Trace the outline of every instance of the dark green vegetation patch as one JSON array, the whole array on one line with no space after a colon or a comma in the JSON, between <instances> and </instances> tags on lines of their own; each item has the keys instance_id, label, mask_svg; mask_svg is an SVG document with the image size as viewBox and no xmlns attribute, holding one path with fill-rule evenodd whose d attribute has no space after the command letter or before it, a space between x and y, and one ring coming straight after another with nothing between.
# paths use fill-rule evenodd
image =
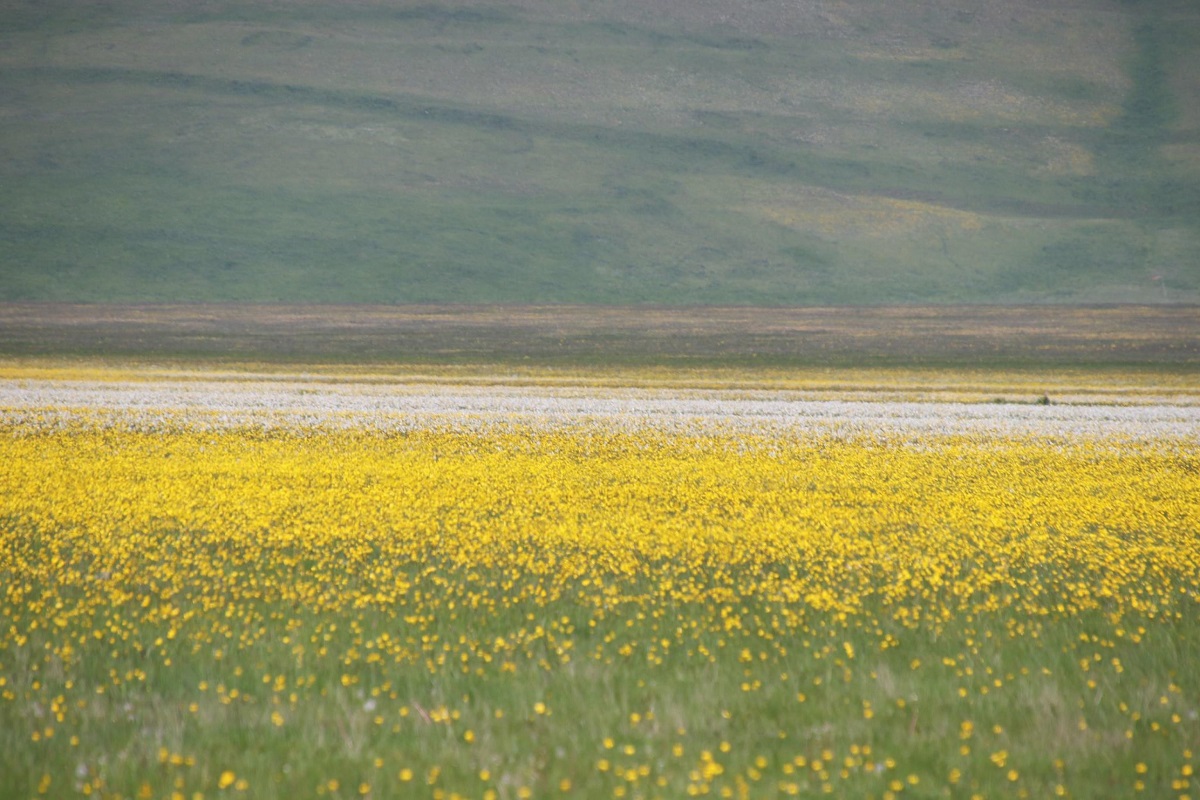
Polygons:
<instances>
[{"instance_id":1,"label":"dark green vegetation patch","mask_svg":"<svg viewBox=\"0 0 1200 800\"><path fill-rule=\"evenodd\" d=\"M394 3L115 2L0 2L0 301L543 302L693 304L832 304L898 302L1175 302L1200 300L1200 47L1200 8L1189 2L867 2L760 3L749 0L692 0L648 5L630 0Z\"/></svg>"}]
</instances>

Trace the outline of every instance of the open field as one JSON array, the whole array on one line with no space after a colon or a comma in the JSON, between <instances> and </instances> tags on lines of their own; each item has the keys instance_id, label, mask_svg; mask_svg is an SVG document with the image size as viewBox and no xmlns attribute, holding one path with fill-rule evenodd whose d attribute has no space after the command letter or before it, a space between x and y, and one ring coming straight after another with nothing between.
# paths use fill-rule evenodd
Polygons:
<instances>
[{"instance_id":1,"label":"open field","mask_svg":"<svg viewBox=\"0 0 1200 800\"><path fill-rule=\"evenodd\" d=\"M910 0L901 4L866 0L668 0L663 2L528 0L217 2L0 0L0 300L152 301L785 304L1012 302L1198 302L1200 288L1200 11L1192 0Z\"/></svg>"},{"instance_id":2,"label":"open field","mask_svg":"<svg viewBox=\"0 0 1200 800\"><path fill-rule=\"evenodd\" d=\"M546 376L561 371L648 373L663 367L663 380L680 380L680 367L718 375L744 375L748 383L784 380L798 368L936 368L984 372L996 368L1044 371L1051 382L1065 371L1080 370L1195 375L1200 368L1200 306L924 306L792 308L709 307L701 308L573 306L306 306L233 304L150 305L0 304L0 357L30 362L77 357L144 364L197 363L217 364L330 366L336 371L355 366L387 372L449 367L464 372L510 374L538 366Z\"/></svg>"},{"instance_id":3,"label":"open field","mask_svg":"<svg viewBox=\"0 0 1200 800\"><path fill-rule=\"evenodd\" d=\"M856 385L852 379L836 387L782 390L625 388L537 384L513 386L471 382L450 385L423 379L415 381L308 379L291 376L214 376L199 372L158 380L146 376L130 381L126 371L113 371L100 380L67 380L43 377L0 381L0 418L13 425L69 423L98 413L112 421L151 431L159 424L218 430L252 427L270 430L293 425L402 432L440 426L485 431L519 425L534 430L596 426L621 431L652 430L676 436L735 431L764 436L877 436L919 439L928 436L1033 436L1053 440L1083 436L1119 440L1191 439L1200 433L1200 386L1127 387L1122 392L1054 387L1052 404L1043 405L1036 396L980 398L979 387L924 387L923 393L900 381L890 390Z\"/></svg>"},{"instance_id":4,"label":"open field","mask_svg":"<svg viewBox=\"0 0 1200 800\"><path fill-rule=\"evenodd\" d=\"M822 793L858 797L1193 797L1200 732L1200 409L1191 377L1144 373L1123 393L1070 396L1054 385L1054 404L973 402L969 383L933 389L934 371L900 371L893 403L868 388L880 373L849 371L845 384L762 388L619 387L612 373L562 383L535 369L517 386L469 372L451 383L413 375L126 366L78 361L56 366L7 363L0 380L0 740L0 797L220 798L225 797L779 797ZM993 372L988 390L1026 379Z\"/></svg>"}]
</instances>

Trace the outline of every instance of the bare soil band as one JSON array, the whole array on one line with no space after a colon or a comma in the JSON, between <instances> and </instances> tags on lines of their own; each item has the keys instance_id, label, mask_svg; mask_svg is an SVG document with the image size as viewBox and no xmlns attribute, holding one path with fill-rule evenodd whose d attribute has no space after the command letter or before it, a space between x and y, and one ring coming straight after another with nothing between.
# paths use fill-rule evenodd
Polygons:
<instances>
[{"instance_id":1,"label":"bare soil band","mask_svg":"<svg viewBox=\"0 0 1200 800\"><path fill-rule=\"evenodd\" d=\"M1200 369L1200 307L1187 305L1139 306L923 306L786 308L463 305L364 306L212 304L164 305L0 304L0 357L86 357L313 364L539 364L569 366L734 366L749 367L854 366L1037 367L1113 367L1191 372Z\"/></svg>"}]
</instances>

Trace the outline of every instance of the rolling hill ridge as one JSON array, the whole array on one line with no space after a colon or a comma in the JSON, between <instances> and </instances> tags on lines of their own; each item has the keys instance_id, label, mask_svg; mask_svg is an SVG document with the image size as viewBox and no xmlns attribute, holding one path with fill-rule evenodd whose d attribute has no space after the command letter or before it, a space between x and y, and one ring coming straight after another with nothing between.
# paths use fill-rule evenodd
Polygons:
<instances>
[{"instance_id":1,"label":"rolling hill ridge","mask_svg":"<svg viewBox=\"0 0 1200 800\"><path fill-rule=\"evenodd\" d=\"M2 0L0 12L0 301L149 302L779 304L1195 302L1200 299L1200 80L1200 8L1188 2L938 2L692 0L649 5L628 0L398 3L347 2L25 3Z\"/></svg>"}]
</instances>

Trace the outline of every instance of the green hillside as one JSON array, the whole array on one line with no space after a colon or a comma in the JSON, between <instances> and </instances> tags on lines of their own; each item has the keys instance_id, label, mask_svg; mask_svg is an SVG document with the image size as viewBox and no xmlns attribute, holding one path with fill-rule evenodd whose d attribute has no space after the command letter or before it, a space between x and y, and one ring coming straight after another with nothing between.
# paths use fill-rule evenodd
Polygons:
<instances>
[{"instance_id":1,"label":"green hillside","mask_svg":"<svg viewBox=\"0 0 1200 800\"><path fill-rule=\"evenodd\" d=\"M1200 8L1193 0L806 0L786 3L757 0L458 0L442 2L164 0L0 0L0 301L582 302L587 303L819 304L913 302L1195 302L1200 293Z\"/></svg>"}]
</instances>

